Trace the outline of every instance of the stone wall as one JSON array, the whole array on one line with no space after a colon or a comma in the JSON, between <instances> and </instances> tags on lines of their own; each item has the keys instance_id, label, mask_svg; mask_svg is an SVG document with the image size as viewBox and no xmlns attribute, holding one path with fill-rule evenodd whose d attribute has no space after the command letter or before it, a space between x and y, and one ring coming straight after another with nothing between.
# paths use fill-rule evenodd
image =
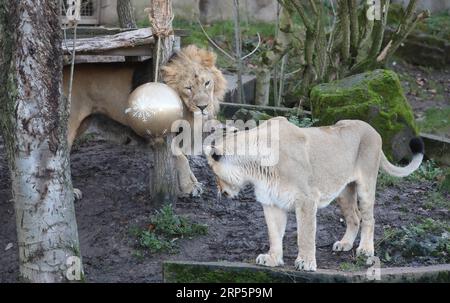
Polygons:
<instances>
[{"instance_id":1,"label":"stone wall","mask_svg":"<svg viewBox=\"0 0 450 303\"><path fill-rule=\"evenodd\" d=\"M174 11L176 16L185 19L196 20L200 15L200 3L203 9L202 20L205 22L212 22L218 20L224 20L233 18L233 0L211 0L207 1L201 0L173 0ZM253 20L269 22L274 21L276 17L276 0L240 0L241 4L241 9L244 19L248 17ZM116 10L116 6L117 0L101 0L101 5L100 24L109 26L116 25L118 21ZM149 6L150 0L132 0L134 7L137 20L142 20L147 17L143 9Z\"/></svg>"},{"instance_id":2,"label":"stone wall","mask_svg":"<svg viewBox=\"0 0 450 303\"><path fill-rule=\"evenodd\" d=\"M213 22L217 20L224 20L233 18L233 0L173 0L174 11L177 17L194 20L202 15L202 22ZM258 21L273 22L276 17L277 0L240 0L243 19L247 18ZM101 0L101 5L100 23L103 25L116 25L118 21L116 10L116 6L117 0ZM450 10L450 0L421 0L419 3L419 9L428 9L433 12L441 12L446 10ZM143 9L149 5L150 0L132 0L135 10L137 20L141 20L147 18ZM394 3L403 3L407 4L410 0L393 0ZM200 14L200 6L202 9L202 14Z\"/></svg>"}]
</instances>

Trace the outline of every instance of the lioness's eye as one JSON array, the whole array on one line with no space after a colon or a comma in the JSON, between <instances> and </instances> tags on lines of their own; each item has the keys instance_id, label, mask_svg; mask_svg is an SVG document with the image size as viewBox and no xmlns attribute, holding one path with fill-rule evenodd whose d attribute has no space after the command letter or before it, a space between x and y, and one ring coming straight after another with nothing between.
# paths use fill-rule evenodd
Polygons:
<instances>
[{"instance_id":1,"label":"lioness's eye","mask_svg":"<svg viewBox=\"0 0 450 303\"><path fill-rule=\"evenodd\" d=\"M189 87L185 87L185 89L190 90L192 90L192 86L187 86Z\"/></svg>"},{"instance_id":2,"label":"lioness's eye","mask_svg":"<svg viewBox=\"0 0 450 303\"><path fill-rule=\"evenodd\" d=\"M209 86L211 82L211 81L208 80L205 84L205 86Z\"/></svg>"}]
</instances>

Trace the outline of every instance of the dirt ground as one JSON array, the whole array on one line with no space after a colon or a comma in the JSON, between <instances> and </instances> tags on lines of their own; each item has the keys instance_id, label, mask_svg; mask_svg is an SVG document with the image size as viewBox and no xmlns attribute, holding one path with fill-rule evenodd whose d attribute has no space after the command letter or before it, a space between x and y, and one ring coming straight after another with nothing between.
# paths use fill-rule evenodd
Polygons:
<instances>
[{"instance_id":1,"label":"dirt ground","mask_svg":"<svg viewBox=\"0 0 450 303\"><path fill-rule=\"evenodd\" d=\"M208 235L179 240L180 248L178 254L143 254L130 230L134 228L146 226L156 207L148 202L148 171L151 167L148 152L133 146L122 146L99 140L84 142L79 148L72 151L71 160L74 186L82 190L84 195L81 201L75 202L81 250L87 282L162 282L161 262L165 260L220 261L242 261L253 263L257 255L268 250L268 238L262 208L255 200L251 188L246 189L234 201L223 198L221 202L217 201L215 181L203 157L191 158L191 165L198 179L203 183L205 191L200 198L181 198L176 205L175 213L187 216L195 222L208 224ZM378 190L375 211L376 226L375 241L379 242L383 237L384 229L406 226L426 218L445 221L449 219L448 209L437 208L430 210L423 206L436 185L429 181L419 182L405 180L391 187L384 187ZM445 108L450 106L450 74L448 70L436 71L399 63L394 68L400 75L407 97L419 119L429 107ZM0 282L16 282L18 275L18 259L14 212L11 200L11 190L3 143L0 138ZM342 253L332 253L331 245L343 235L345 228L339 209L333 202L329 207L319 210L317 234L317 260L319 268L339 268L344 262L354 262L354 251ZM295 216L290 214L284 245L286 266L292 267L297 254ZM417 261L391 265L421 265Z\"/></svg>"},{"instance_id":2,"label":"dirt ground","mask_svg":"<svg viewBox=\"0 0 450 303\"><path fill-rule=\"evenodd\" d=\"M102 141L87 141L71 154L73 185L83 191L85 197L76 203L76 210L81 250L87 281L92 282L162 282L161 262L165 260L228 261L242 261L253 263L257 255L268 250L268 238L261 205L255 202L252 189L248 187L237 199L217 201L215 181L203 158L197 157L191 160L194 172L206 188L201 198L187 198L179 200L175 209L178 214L186 215L194 221L208 225L208 235L179 240L179 253L171 255L163 253L138 257L136 253L139 249L135 239L130 233L130 228L148 225L148 219L155 209L148 202L147 186L148 182L147 172L150 166L148 153L133 146L121 146ZM405 181L394 187L378 191L375 210L376 222L376 242L382 238L384 228L404 226L423 218L431 217L435 219L448 220L448 211L438 210L425 210L422 205L433 185L431 182L417 183ZM3 145L0 140L0 282L17 282L18 270L18 258L13 205L11 201L10 186ZM345 228L335 203L319 211L317 235L317 259L319 268L339 268L340 263L354 260L354 251L339 254L330 252L332 244L342 236ZM285 240L285 265L292 268L297 253L295 216L290 215ZM14 247L5 250L11 242Z\"/></svg>"},{"instance_id":3,"label":"dirt ground","mask_svg":"<svg viewBox=\"0 0 450 303\"><path fill-rule=\"evenodd\" d=\"M391 63L389 67L395 71L399 75L405 94L415 113L416 117L420 117L423 113L425 111L430 108L443 108L450 107L450 70L448 67L441 70L416 66L400 61L394 61L396 64Z\"/></svg>"}]
</instances>

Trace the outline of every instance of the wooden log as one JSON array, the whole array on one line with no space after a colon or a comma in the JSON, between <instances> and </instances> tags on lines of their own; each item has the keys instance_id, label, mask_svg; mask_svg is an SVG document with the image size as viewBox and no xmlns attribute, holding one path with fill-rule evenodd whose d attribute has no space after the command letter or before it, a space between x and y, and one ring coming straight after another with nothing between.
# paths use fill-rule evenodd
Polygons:
<instances>
[{"instance_id":1,"label":"wooden log","mask_svg":"<svg viewBox=\"0 0 450 303\"><path fill-rule=\"evenodd\" d=\"M96 37L76 39L75 44L75 50L78 55L106 54L109 55L120 55L118 50L137 49L142 46L144 46L148 49L145 55L151 55L151 49L150 45L154 44L155 40L151 28L144 28L136 30L123 32L113 35L108 35ZM67 55L71 53L73 48L73 40L69 39L62 42L63 53Z\"/></svg>"}]
</instances>

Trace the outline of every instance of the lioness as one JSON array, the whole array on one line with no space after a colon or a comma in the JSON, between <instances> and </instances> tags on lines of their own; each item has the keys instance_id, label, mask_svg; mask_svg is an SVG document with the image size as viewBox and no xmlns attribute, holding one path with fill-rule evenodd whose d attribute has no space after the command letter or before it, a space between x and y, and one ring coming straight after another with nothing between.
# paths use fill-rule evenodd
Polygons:
<instances>
[{"instance_id":1,"label":"lioness","mask_svg":"<svg viewBox=\"0 0 450 303\"><path fill-rule=\"evenodd\" d=\"M315 242L317 209L327 206L336 198L346 220L346 231L342 239L333 244L333 251L348 251L352 248L361 223L361 239L357 251L358 255L374 256L374 205L376 185L379 166L390 175L401 177L409 175L419 167L423 158L423 142L417 138L411 140L410 147L414 155L409 165L405 167L394 166L387 159L382 150L382 139L375 129L365 122L357 120L343 120L332 126L307 128L299 128L281 117L271 119L257 127L247 131L240 131L205 149L209 163L217 178L219 193L234 198L247 182L253 184L256 198L263 206L270 242L270 249L268 253L259 255L256 260L257 265L278 266L283 264L283 251L282 244L287 218L287 211L295 209L298 232L298 256L294 264L298 270L316 271ZM269 150L273 153L278 153L278 163L272 166L261 166L259 151L265 148L256 138L265 131L272 134L272 145L278 146L280 150ZM252 155L239 155L233 152L235 146L241 146L246 144L249 151L258 151Z\"/></svg>"},{"instance_id":2,"label":"lioness","mask_svg":"<svg viewBox=\"0 0 450 303\"><path fill-rule=\"evenodd\" d=\"M98 114L103 115L123 125L128 126L125 111L129 94L138 86L144 83L153 81L151 70L151 61L132 63L78 64L75 68L70 115L68 125L68 137L69 147L71 147L76 137L80 136L93 122L99 124ZM219 109L219 103L225 94L226 82L222 74L216 67L216 54L190 44L172 57L170 61L162 68L162 80L178 93L184 104L184 120L193 121L193 113L200 113L205 120L215 117ZM198 195L201 191L200 184L190 169L188 161L184 155L176 156L176 166L178 174L180 192L185 195L189 194ZM64 92L68 92L69 83L70 67L64 67ZM80 190L75 190L75 197L81 198ZM119 136L124 134L115 134Z\"/></svg>"}]
</instances>

